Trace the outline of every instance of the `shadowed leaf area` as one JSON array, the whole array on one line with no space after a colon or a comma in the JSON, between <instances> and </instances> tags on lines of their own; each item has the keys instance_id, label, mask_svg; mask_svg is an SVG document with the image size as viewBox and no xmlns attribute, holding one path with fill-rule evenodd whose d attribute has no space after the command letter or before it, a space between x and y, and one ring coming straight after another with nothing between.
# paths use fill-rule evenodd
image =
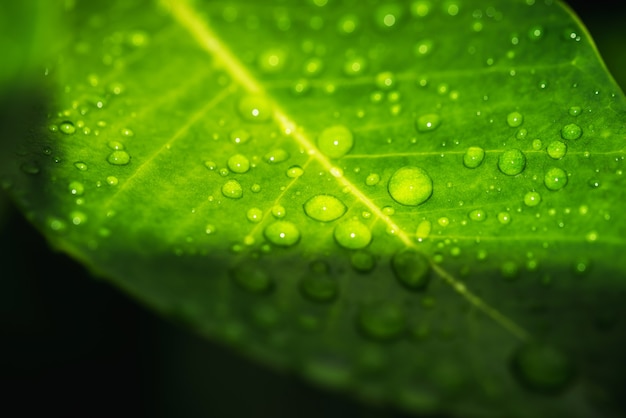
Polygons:
<instances>
[{"instance_id":1,"label":"shadowed leaf area","mask_svg":"<svg viewBox=\"0 0 626 418\"><path fill-rule=\"evenodd\" d=\"M156 1L69 1L59 17L63 23L32 85L44 87L22 100L30 113L2 130L2 184L24 214L55 248L80 261L94 275L107 280L158 313L183 323L195 332L268 367L294 374L307 382L370 405L384 405L414 416L484 417L614 417L624 411L622 354L625 347L625 179L623 175L626 109L624 96L603 64L586 29L561 2L525 0L365 2L324 0L260 2Z\"/></svg>"}]
</instances>

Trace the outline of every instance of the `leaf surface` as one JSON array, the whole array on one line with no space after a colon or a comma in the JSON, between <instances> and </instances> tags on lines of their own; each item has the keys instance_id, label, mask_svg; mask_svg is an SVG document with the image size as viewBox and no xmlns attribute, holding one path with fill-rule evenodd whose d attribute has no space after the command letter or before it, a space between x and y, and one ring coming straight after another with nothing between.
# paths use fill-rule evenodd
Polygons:
<instances>
[{"instance_id":1,"label":"leaf surface","mask_svg":"<svg viewBox=\"0 0 626 418\"><path fill-rule=\"evenodd\" d=\"M527 1L431 1L358 3L353 1L205 2L78 2L63 13L71 36L60 38L62 54L47 59L45 82L50 88L43 112L11 152L3 152L5 184L26 213L54 244L157 311L187 322L198 332L277 368L292 371L326 387L417 413L444 413L453 416L610 416L619 412L620 357L624 347L624 216L625 99L604 67L587 32L560 3Z\"/></svg>"}]
</instances>

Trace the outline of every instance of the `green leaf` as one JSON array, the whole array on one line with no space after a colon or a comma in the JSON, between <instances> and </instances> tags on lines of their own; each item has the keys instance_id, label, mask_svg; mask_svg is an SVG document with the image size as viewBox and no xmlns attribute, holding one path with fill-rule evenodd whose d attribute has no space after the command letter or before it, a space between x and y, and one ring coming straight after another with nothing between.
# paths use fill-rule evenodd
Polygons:
<instances>
[{"instance_id":1,"label":"green leaf","mask_svg":"<svg viewBox=\"0 0 626 418\"><path fill-rule=\"evenodd\" d=\"M626 101L595 51L590 35L561 3L534 0L371 2L313 0L267 3L182 1L136 1L66 2L62 17L72 36L59 38L60 55L47 57L42 103L34 107L22 135L5 135L2 171L4 184L29 219L41 229L55 248L65 251L151 308L187 323L197 332L277 369L291 371L315 383L373 403L384 403L417 414L440 413L463 417L617 416L623 406L624 293L626 212L623 171Z\"/></svg>"}]
</instances>

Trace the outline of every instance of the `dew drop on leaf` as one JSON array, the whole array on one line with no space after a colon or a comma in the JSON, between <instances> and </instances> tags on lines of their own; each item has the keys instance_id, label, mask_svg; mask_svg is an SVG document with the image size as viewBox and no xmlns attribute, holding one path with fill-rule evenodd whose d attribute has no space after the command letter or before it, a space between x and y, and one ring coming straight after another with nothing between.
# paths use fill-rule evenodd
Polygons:
<instances>
[{"instance_id":1,"label":"dew drop on leaf","mask_svg":"<svg viewBox=\"0 0 626 418\"><path fill-rule=\"evenodd\" d=\"M277 73L281 71L284 67L286 62L287 54L285 50L281 49L269 49L260 54L258 61L258 64L261 71L265 73Z\"/></svg>"},{"instance_id":2,"label":"dew drop on leaf","mask_svg":"<svg viewBox=\"0 0 626 418\"><path fill-rule=\"evenodd\" d=\"M88 167L86 163L82 162L79 161L79 162L74 163L74 166L80 171L87 171Z\"/></svg>"},{"instance_id":3,"label":"dew drop on leaf","mask_svg":"<svg viewBox=\"0 0 626 418\"><path fill-rule=\"evenodd\" d=\"M357 16L352 14L347 14L349 15L345 15L339 19L337 26L338 31L343 34L350 34L354 32L358 28L359 24L359 20Z\"/></svg>"},{"instance_id":4,"label":"dew drop on leaf","mask_svg":"<svg viewBox=\"0 0 626 418\"><path fill-rule=\"evenodd\" d=\"M338 297L339 287L336 280L325 274L307 274L300 282L300 289L302 294L308 299L315 302L325 303L330 302Z\"/></svg>"},{"instance_id":5,"label":"dew drop on leaf","mask_svg":"<svg viewBox=\"0 0 626 418\"><path fill-rule=\"evenodd\" d=\"M80 182L76 181L72 181L69 185L69 190L72 195L80 196L84 194L84 185Z\"/></svg>"},{"instance_id":6,"label":"dew drop on leaf","mask_svg":"<svg viewBox=\"0 0 626 418\"><path fill-rule=\"evenodd\" d=\"M498 162L498 167L500 171L504 174L511 176L517 175L521 173L525 168L526 162L526 158L523 152L518 149L512 149L503 152L500 156Z\"/></svg>"},{"instance_id":7,"label":"dew drop on leaf","mask_svg":"<svg viewBox=\"0 0 626 418\"><path fill-rule=\"evenodd\" d=\"M533 26L529 29L528 36L530 40L535 41L539 40L543 37L544 31L543 27L539 25L534 25L536 26Z\"/></svg>"},{"instance_id":8,"label":"dew drop on leaf","mask_svg":"<svg viewBox=\"0 0 626 418\"><path fill-rule=\"evenodd\" d=\"M393 3L388 3L377 7L375 11L375 22L377 26L383 29L388 29L392 28L396 26L402 16L402 9L399 4Z\"/></svg>"},{"instance_id":9,"label":"dew drop on leaf","mask_svg":"<svg viewBox=\"0 0 626 418\"><path fill-rule=\"evenodd\" d=\"M396 82L394 74L392 72L386 71L387 72L382 72L376 75L376 79L375 80L376 86L382 90L389 90L394 87Z\"/></svg>"},{"instance_id":10,"label":"dew drop on leaf","mask_svg":"<svg viewBox=\"0 0 626 418\"><path fill-rule=\"evenodd\" d=\"M297 178L303 175L304 171L301 166L295 165L288 168L286 174L289 178Z\"/></svg>"},{"instance_id":11,"label":"dew drop on leaf","mask_svg":"<svg viewBox=\"0 0 626 418\"><path fill-rule=\"evenodd\" d=\"M500 268L500 272L502 276L505 280L513 280L518 277L519 272L519 268L517 264L515 262L511 261L507 261L502 264Z\"/></svg>"},{"instance_id":12,"label":"dew drop on leaf","mask_svg":"<svg viewBox=\"0 0 626 418\"><path fill-rule=\"evenodd\" d=\"M354 143L353 133L344 125L336 125L327 128L322 131L319 136L317 142L318 147L323 154L330 158L341 158L350 151Z\"/></svg>"},{"instance_id":13,"label":"dew drop on leaf","mask_svg":"<svg viewBox=\"0 0 626 418\"><path fill-rule=\"evenodd\" d=\"M529 207L533 207L538 205L541 201L541 196L538 192L534 191L530 191L532 192L527 192L524 197L524 204Z\"/></svg>"},{"instance_id":14,"label":"dew drop on leaf","mask_svg":"<svg viewBox=\"0 0 626 418\"><path fill-rule=\"evenodd\" d=\"M393 339L398 337L404 333L406 325L406 319L405 314L401 307L394 303L385 301L363 307L359 310L357 318L357 325L360 331L367 337L375 340L384 341Z\"/></svg>"},{"instance_id":15,"label":"dew drop on leaf","mask_svg":"<svg viewBox=\"0 0 626 418\"><path fill-rule=\"evenodd\" d=\"M574 365L566 355L556 348L548 344L536 342L532 342L520 346L514 353L511 360L511 368L514 375L523 386L529 390L536 392L550 394L558 394L568 387L575 375Z\"/></svg>"},{"instance_id":16,"label":"dew drop on leaf","mask_svg":"<svg viewBox=\"0 0 626 418\"><path fill-rule=\"evenodd\" d=\"M243 190L241 185L236 179L227 180L223 185L221 189L222 194L226 197L232 199L240 199L243 195Z\"/></svg>"},{"instance_id":17,"label":"dew drop on leaf","mask_svg":"<svg viewBox=\"0 0 626 418\"><path fill-rule=\"evenodd\" d=\"M362 272L369 272L373 270L376 264L376 260L373 254L365 250L360 250L353 253L350 258L351 264L353 268L357 271Z\"/></svg>"},{"instance_id":18,"label":"dew drop on leaf","mask_svg":"<svg viewBox=\"0 0 626 418\"><path fill-rule=\"evenodd\" d=\"M284 206L277 204L271 208L271 212L274 217L278 219L284 218L286 215L286 210Z\"/></svg>"},{"instance_id":19,"label":"dew drop on leaf","mask_svg":"<svg viewBox=\"0 0 626 418\"><path fill-rule=\"evenodd\" d=\"M432 223L427 220L425 220L420 222L417 228L416 233L416 237L419 242L421 242L425 239L428 238L431 232L432 227Z\"/></svg>"},{"instance_id":20,"label":"dew drop on leaf","mask_svg":"<svg viewBox=\"0 0 626 418\"><path fill-rule=\"evenodd\" d=\"M367 246L371 242L372 236L370 229L364 224L356 220L348 220L337 225L334 230L334 238L339 245L347 249L361 249Z\"/></svg>"},{"instance_id":21,"label":"dew drop on leaf","mask_svg":"<svg viewBox=\"0 0 626 418\"><path fill-rule=\"evenodd\" d=\"M268 241L275 245L283 247L289 247L297 244L300 238L300 232L296 225L288 221L278 220L266 226L264 230L264 235Z\"/></svg>"},{"instance_id":22,"label":"dew drop on leaf","mask_svg":"<svg viewBox=\"0 0 626 418\"><path fill-rule=\"evenodd\" d=\"M110 164L120 166L129 164L131 158L127 151L120 150L114 150L107 158L107 160Z\"/></svg>"},{"instance_id":23,"label":"dew drop on leaf","mask_svg":"<svg viewBox=\"0 0 626 418\"><path fill-rule=\"evenodd\" d=\"M107 176L106 181L108 185L112 186L116 186L119 182L118 178L114 176Z\"/></svg>"},{"instance_id":24,"label":"dew drop on leaf","mask_svg":"<svg viewBox=\"0 0 626 418\"><path fill-rule=\"evenodd\" d=\"M546 173L544 177L544 183L547 188L552 191L556 191L562 189L566 185L568 180L566 172L562 168L554 167L549 169Z\"/></svg>"},{"instance_id":25,"label":"dew drop on leaf","mask_svg":"<svg viewBox=\"0 0 626 418\"><path fill-rule=\"evenodd\" d=\"M509 224L511 221L511 217L509 213L504 211L498 213L497 218L500 223L504 225Z\"/></svg>"},{"instance_id":26,"label":"dew drop on leaf","mask_svg":"<svg viewBox=\"0 0 626 418\"><path fill-rule=\"evenodd\" d=\"M556 140L557 141L553 141L548 145L547 150L548 155L552 158L557 160L563 158L566 154L567 150L567 146L564 142Z\"/></svg>"},{"instance_id":27,"label":"dew drop on leaf","mask_svg":"<svg viewBox=\"0 0 626 418\"><path fill-rule=\"evenodd\" d=\"M257 208L251 208L247 211L246 216L249 222L257 223L261 221L263 217L263 212L261 209Z\"/></svg>"},{"instance_id":28,"label":"dew drop on leaf","mask_svg":"<svg viewBox=\"0 0 626 418\"><path fill-rule=\"evenodd\" d=\"M572 123L566 125L562 127L561 132L561 136L563 139L570 140L574 140L580 138L582 134L582 128L576 124Z\"/></svg>"},{"instance_id":29,"label":"dew drop on leaf","mask_svg":"<svg viewBox=\"0 0 626 418\"><path fill-rule=\"evenodd\" d=\"M476 221L483 222L486 218L486 214L484 210L480 209L476 209L471 211L468 215L471 220Z\"/></svg>"},{"instance_id":30,"label":"dew drop on leaf","mask_svg":"<svg viewBox=\"0 0 626 418\"><path fill-rule=\"evenodd\" d=\"M391 259L391 267L398 281L411 290L422 290L426 288L430 279L430 265L428 260L423 253L410 249L404 249L395 253Z\"/></svg>"},{"instance_id":31,"label":"dew drop on leaf","mask_svg":"<svg viewBox=\"0 0 626 418\"><path fill-rule=\"evenodd\" d=\"M579 106L571 106L568 111L569 115L573 116L577 116L582 113L582 108Z\"/></svg>"},{"instance_id":32,"label":"dew drop on leaf","mask_svg":"<svg viewBox=\"0 0 626 418\"><path fill-rule=\"evenodd\" d=\"M245 120L249 121L264 122L269 120L272 116L272 106L269 100L262 96L256 96L253 95L249 96L245 96L241 98L238 104L238 111Z\"/></svg>"},{"instance_id":33,"label":"dew drop on leaf","mask_svg":"<svg viewBox=\"0 0 626 418\"><path fill-rule=\"evenodd\" d=\"M330 222L339 218L345 214L347 208L339 199L331 195L323 194L313 196L313 197L306 201L303 207L306 215L315 220L323 222Z\"/></svg>"},{"instance_id":34,"label":"dew drop on leaf","mask_svg":"<svg viewBox=\"0 0 626 418\"><path fill-rule=\"evenodd\" d=\"M87 221L87 217L83 212L77 211L72 211L70 214L70 219L73 225L79 225L83 224Z\"/></svg>"},{"instance_id":35,"label":"dew drop on leaf","mask_svg":"<svg viewBox=\"0 0 626 418\"><path fill-rule=\"evenodd\" d=\"M485 153L484 149L480 147L472 146L467 149L463 157L463 163L465 167L473 169L479 167L482 163L485 157Z\"/></svg>"},{"instance_id":36,"label":"dew drop on leaf","mask_svg":"<svg viewBox=\"0 0 626 418\"><path fill-rule=\"evenodd\" d=\"M273 286L273 281L270 275L263 269L253 263L247 262L243 262L230 270L230 277L236 284L245 290L252 293L264 293L270 291Z\"/></svg>"},{"instance_id":37,"label":"dew drop on leaf","mask_svg":"<svg viewBox=\"0 0 626 418\"><path fill-rule=\"evenodd\" d=\"M388 183L388 192L395 201L401 204L409 206L417 206L427 201L433 193L433 183L431 178L425 170L417 167L404 167L397 170L391 177Z\"/></svg>"},{"instance_id":38,"label":"dew drop on leaf","mask_svg":"<svg viewBox=\"0 0 626 418\"><path fill-rule=\"evenodd\" d=\"M416 128L419 132L428 132L436 130L440 126L441 122L441 117L437 114L432 113L426 114L417 117L415 122Z\"/></svg>"},{"instance_id":39,"label":"dew drop on leaf","mask_svg":"<svg viewBox=\"0 0 626 418\"><path fill-rule=\"evenodd\" d=\"M418 17L424 17L428 15L430 11L432 6L430 0L416 0L411 3L410 11L412 15Z\"/></svg>"},{"instance_id":40,"label":"dew drop on leaf","mask_svg":"<svg viewBox=\"0 0 626 418\"><path fill-rule=\"evenodd\" d=\"M280 148L276 149L274 149L270 151L264 155L264 160L269 164L277 164L285 161L289 158L289 154L284 149Z\"/></svg>"},{"instance_id":41,"label":"dew drop on leaf","mask_svg":"<svg viewBox=\"0 0 626 418\"><path fill-rule=\"evenodd\" d=\"M75 133L76 129L73 123L69 121L63 121L59 126L59 130L63 133L67 135L71 135Z\"/></svg>"},{"instance_id":42,"label":"dew drop on leaf","mask_svg":"<svg viewBox=\"0 0 626 418\"><path fill-rule=\"evenodd\" d=\"M215 233L216 231L216 226L212 224L207 224L205 227L205 232L207 235L211 235Z\"/></svg>"},{"instance_id":43,"label":"dew drop on leaf","mask_svg":"<svg viewBox=\"0 0 626 418\"><path fill-rule=\"evenodd\" d=\"M379 174L375 173L372 173L367 176L365 181L366 185L371 186L373 186L379 183L380 179L380 178Z\"/></svg>"},{"instance_id":44,"label":"dew drop on leaf","mask_svg":"<svg viewBox=\"0 0 626 418\"><path fill-rule=\"evenodd\" d=\"M235 154L228 159L227 165L230 170L234 173L241 174L245 173L249 171L250 165L248 158L241 154Z\"/></svg>"},{"instance_id":45,"label":"dew drop on leaf","mask_svg":"<svg viewBox=\"0 0 626 418\"><path fill-rule=\"evenodd\" d=\"M230 139L233 143L238 144L242 144L248 142L251 136L249 132L247 130L243 129L235 129L237 130L233 130L230 134Z\"/></svg>"},{"instance_id":46,"label":"dew drop on leaf","mask_svg":"<svg viewBox=\"0 0 626 418\"><path fill-rule=\"evenodd\" d=\"M507 115L507 124L511 127L516 127L520 126L523 122L523 116L520 112L514 111L516 112L512 112Z\"/></svg>"}]
</instances>

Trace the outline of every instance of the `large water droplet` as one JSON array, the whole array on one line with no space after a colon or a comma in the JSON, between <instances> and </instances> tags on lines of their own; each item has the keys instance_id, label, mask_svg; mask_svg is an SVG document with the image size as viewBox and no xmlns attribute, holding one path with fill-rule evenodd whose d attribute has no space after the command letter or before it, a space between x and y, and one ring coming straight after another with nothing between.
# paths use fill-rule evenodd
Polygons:
<instances>
[{"instance_id":1,"label":"large water droplet","mask_svg":"<svg viewBox=\"0 0 626 418\"><path fill-rule=\"evenodd\" d=\"M388 183L388 191L393 199L398 203L409 206L417 206L427 201L433 193L433 184L432 180L426 171L417 167L404 167L397 170L391 177Z\"/></svg>"},{"instance_id":2,"label":"large water droplet","mask_svg":"<svg viewBox=\"0 0 626 418\"><path fill-rule=\"evenodd\" d=\"M334 237L338 244L343 247L349 249L360 249L366 247L371 241L372 237L370 229L365 225L359 221L355 220L348 220L337 225L334 230Z\"/></svg>"},{"instance_id":3,"label":"large water droplet","mask_svg":"<svg viewBox=\"0 0 626 418\"><path fill-rule=\"evenodd\" d=\"M235 154L229 158L227 164L229 169L234 173L242 174L247 172L250 167L250 163L247 157L241 154Z\"/></svg>"},{"instance_id":4,"label":"large water droplet","mask_svg":"<svg viewBox=\"0 0 626 418\"><path fill-rule=\"evenodd\" d=\"M430 279L430 264L425 255L420 252L410 249L405 249L395 253L391 259L391 267L398 281L408 288L414 290L422 290L426 288Z\"/></svg>"},{"instance_id":5,"label":"large water droplet","mask_svg":"<svg viewBox=\"0 0 626 418\"><path fill-rule=\"evenodd\" d=\"M433 113L427 114L419 116L415 121L416 127L419 132L428 132L436 130L440 126L441 122L441 118L438 114Z\"/></svg>"},{"instance_id":6,"label":"large water droplet","mask_svg":"<svg viewBox=\"0 0 626 418\"><path fill-rule=\"evenodd\" d=\"M352 132L345 125L336 125L325 129L319 135L317 143L321 152L330 158L340 158L349 152L353 146L354 140Z\"/></svg>"},{"instance_id":7,"label":"large water droplet","mask_svg":"<svg viewBox=\"0 0 626 418\"><path fill-rule=\"evenodd\" d=\"M468 168L476 168L481 165L485 157L485 153L484 149L480 147L473 146L468 148L463 157L463 164Z\"/></svg>"},{"instance_id":8,"label":"large water droplet","mask_svg":"<svg viewBox=\"0 0 626 418\"><path fill-rule=\"evenodd\" d=\"M296 225L288 221L279 220L268 225L264 230L264 234L268 241L275 245L283 247L288 247L297 244L300 238L300 232L296 226Z\"/></svg>"},{"instance_id":9,"label":"large water droplet","mask_svg":"<svg viewBox=\"0 0 626 418\"><path fill-rule=\"evenodd\" d=\"M521 150L517 149L512 149L503 152L500 156L498 162L498 167L502 173L511 176L517 175L521 173L525 168L526 162L526 158L524 154Z\"/></svg>"},{"instance_id":10,"label":"large water droplet","mask_svg":"<svg viewBox=\"0 0 626 418\"><path fill-rule=\"evenodd\" d=\"M237 180L231 179L224 183L221 189L223 195L228 198L233 199L240 199L243 195L243 189L241 185Z\"/></svg>"},{"instance_id":11,"label":"large water droplet","mask_svg":"<svg viewBox=\"0 0 626 418\"><path fill-rule=\"evenodd\" d=\"M547 188L552 191L556 191L562 189L566 185L568 180L566 172L562 168L554 167L549 169L546 173L544 177L544 183Z\"/></svg>"},{"instance_id":12,"label":"large water droplet","mask_svg":"<svg viewBox=\"0 0 626 418\"><path fill-rule=\"evenodd\" d=\"M272 116L272 106L270 101L266 98L262 96L246 96L241 98L238 104L238 109L244 120L261 122L268 121Z\"/></svg>"},{"instance_id":13,"label":"large water droplet","mask_svg":"<svg viewBox=\"0 0 626 418\"><path fill-rule=\"evenodd\" d=\"M582 134L582 128L576 124L572 123L573 124L568 124L564 126L561 130L561 136L563 139L570 140L574 140L580 138Z\"/></svg>"},{"instance_id":14,"label":"large water droplet","mask_svg":"<svg viewBox=\"0 0 626 418\"><path fill-rule=\"evenodd\" d=\"M270 275L263 269L253 263L248 262L244 262L230 270L230 275L234 282L247 291L254 293L264 293L269 291L273 286L273 281Z\"/></svg>"},{"instance_id":15,"label":"large water droplet","mask_svg":"<svg viewBox=\"0 0 626 418\"><path fill-rule=\"evenodd\" d=\"M328 222L336 220L345 214L346 210L346 206L337 198L331 195L320 194L322 195L317 195L309 199L304 205L304 210L307 215L313 219L323 222Z\"/></svg>"},{"instance_id":16,"label":"large water droplet","mask_svg":"<svg viewBox=\"0 0 626 418\"><path fill-rule=\"evenodd\" d=\"M127 151L121 150L114 150L107 158L107 160L110 164L120 166L129 164L131 158Z\"/></svg>"},{"instance_id":17,"label":"large water droplet","mask_svg":"<svg viewBox=\"0 0 626 418\"><path fill-rule=\"evenodd\" d=\"M391 302L381 302L376 304L372 304L361 308L358 313L357 322L358 327L366 337L383 341L395 339L404 333L406 325L406 321L405 314L401 307Z\"/></svg>"},{"instance_id":18,"label":"large water droplet","mask_svg":"<svg viewBox=\"0 0 626 418\"><path fill-rule=\"evenodd\" d=\"M528 389L535 392L551 394L558 394L568 387L575 375L574 365L566 355L554 347L550 345L542 343L533 342L522 345L514 352L511 363L512 372L522 385Z\"/></svg>"}]
</instances>

